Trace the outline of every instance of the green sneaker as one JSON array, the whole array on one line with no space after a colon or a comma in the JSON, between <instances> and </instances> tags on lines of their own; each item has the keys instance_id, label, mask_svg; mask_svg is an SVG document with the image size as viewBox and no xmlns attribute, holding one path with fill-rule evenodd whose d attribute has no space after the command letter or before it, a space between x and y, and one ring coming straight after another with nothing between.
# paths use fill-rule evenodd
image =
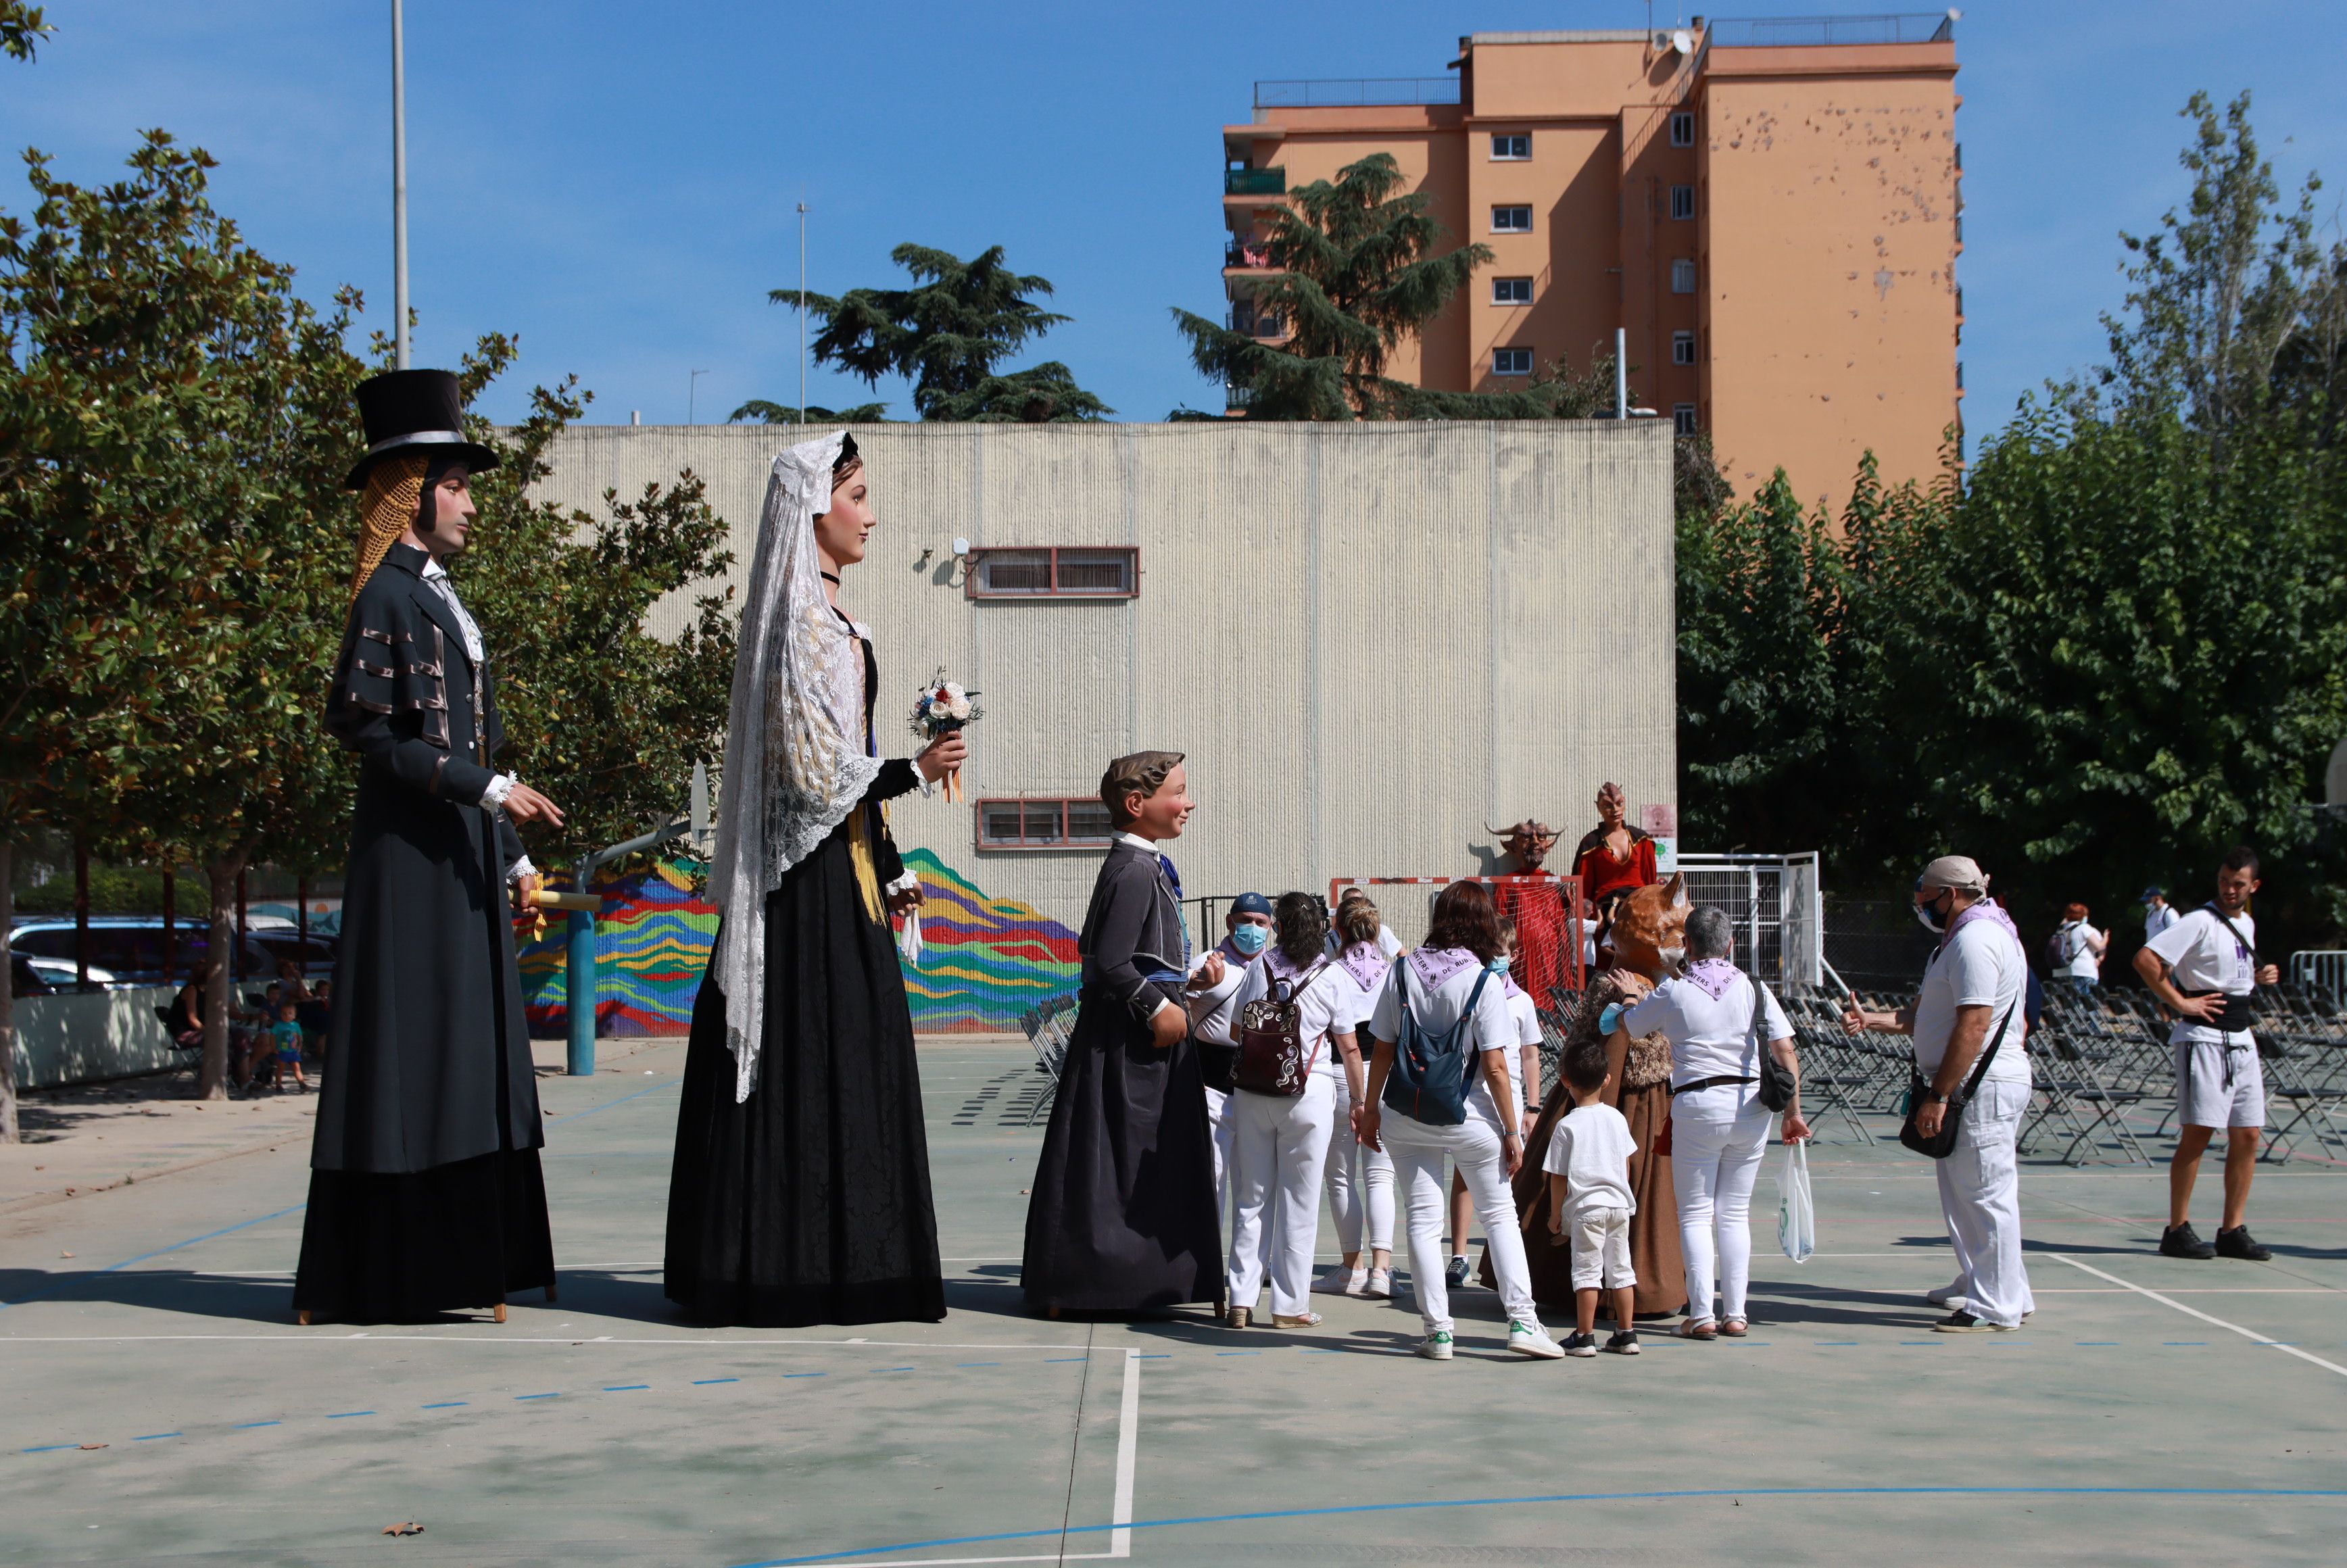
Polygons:
<instances>
[{"instance_id":1,"label":"green sneaker","mask_svg":"<svg viewBox=\"0 0 2347 1568\"><path fill-rule=\"evenodd\" d=\"M1431 1360L1447 1361L1453 1358L1453 1335L1448 1331L1435 1331L1425 1336L1415 1350L1419 1357Z\"/></svg>"}]
</instances>

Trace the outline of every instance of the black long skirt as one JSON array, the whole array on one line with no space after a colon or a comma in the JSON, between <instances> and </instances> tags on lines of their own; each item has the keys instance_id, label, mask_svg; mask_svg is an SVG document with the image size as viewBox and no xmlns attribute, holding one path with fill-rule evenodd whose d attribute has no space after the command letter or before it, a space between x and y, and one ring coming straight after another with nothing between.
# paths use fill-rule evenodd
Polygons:
<instances>
[{"instance_id":1,"label":"black long skirt","mask_svg":"<svg viewBox=\"0 0 2347 1568\"><path fill-rule=\"evenodd\" d=\"M945 1307L911 1018L889 929L866 914L856 887L845 825L786 876L767 900L765 1008L755 1088L737 1103L735 1060L724 1039L724 999L713 979L704 977L692 1022L670 1195L665 1264L665 1294L706 1323L769 1327L941 1320Z\"/></svg>"},{"instance_id":2,"label":"black long skirt","mask_svg":"<svg viewBox=\"0 0 2347 1568\"><path fill-rule=\"evenodd\" d=\"M413 1323L454 1310L497 1306L514 1291L553 1286L555 1273L545 1191L538 1150L505 1150L408 1174L313 1170L293 1304L317 1320L347 1323Z\"/></svg>"}]
</instances>

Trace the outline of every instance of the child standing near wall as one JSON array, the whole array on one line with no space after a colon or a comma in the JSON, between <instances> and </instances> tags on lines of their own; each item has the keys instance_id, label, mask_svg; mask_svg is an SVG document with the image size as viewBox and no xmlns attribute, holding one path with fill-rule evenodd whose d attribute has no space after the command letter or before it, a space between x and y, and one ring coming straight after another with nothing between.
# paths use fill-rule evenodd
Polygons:
<instances>
[{"instance_id":1,"label":"child standing near wall","mask_svg":"<svg viewBox=\"0 0 2347 1568\"><path fill-rule=\"evenodd\" d=\"M1629 1221L1636 1207L1626 1163L1637 1148L1625 1118L1604 1101L1613 1077L1604 1050L1583 1049L1570 1053L1563 1064L1563 1077L1575 1107L1556 1123L1542 1167L1549 1174L1552 1245L1573 1246L1572 1279L1576 1299L1576 1330L1564 1343L1565 1355L1585 1358L1596 1354L1594 1328L1600 1287L1613 1292L1617 1327L1604 1348L1622 1355L1640 1353L1634 1320L1635 1276L1629 1256Z\"/></svg>"}]
</instances>

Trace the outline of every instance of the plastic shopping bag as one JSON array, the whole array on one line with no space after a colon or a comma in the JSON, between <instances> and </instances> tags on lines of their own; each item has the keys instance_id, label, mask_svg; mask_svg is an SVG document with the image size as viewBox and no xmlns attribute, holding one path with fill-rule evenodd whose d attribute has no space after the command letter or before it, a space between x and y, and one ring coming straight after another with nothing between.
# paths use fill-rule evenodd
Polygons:
<instances>
[{"instance_id":1,"label":"plastic shopping bag","mask_svg":"<svg viewBox=\"0 0 2347 1568\"><path fill-rule=\"evenodd\" d=\"M1796 1263L1805 1262L1815 1251L1816 1242L1814 1216L1804 1142L1787 1145L1778 1178L1779 1196L1778 1241L1784 1255Z\"/></svg>"},{"instance_id":2,"label":"plastic shopping bag","mask_svg":"<svg viewBox=\"0 0 2347 1568\"><path fill-rule=\"evenodd\" d=\"M907 910L901 917L896 935L897 944L906 963L917 967L924 947L918 907Z\"/></svg>"}]
</instances>

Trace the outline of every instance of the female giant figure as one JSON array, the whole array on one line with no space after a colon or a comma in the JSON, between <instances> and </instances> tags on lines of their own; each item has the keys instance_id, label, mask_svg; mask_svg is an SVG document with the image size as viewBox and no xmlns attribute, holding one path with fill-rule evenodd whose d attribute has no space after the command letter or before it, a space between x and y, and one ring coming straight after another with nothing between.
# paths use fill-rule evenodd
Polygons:
<instances>
[{"instance_id":1,"label":"female giant figure","mask_svg":"<svg viewBox=\"0 0 2347 1568\"><path fill-rule=\"evenodd\" d=\"M794 446L774 461L739 640L711 885L723 923L692 1017L670 1197L665 1264L666 1294L707 1322L777 1327L942 1318L945 1311L910 1014L887 916L920 899L889 837L882 804L956 768L967 753L959 734L940 737L913 760L878 760L872 723L877 671L868 630L839 609L840 575L863 559L874 521L866 472L850 437L842 433Z\"/></svg>"}]
</instances>

